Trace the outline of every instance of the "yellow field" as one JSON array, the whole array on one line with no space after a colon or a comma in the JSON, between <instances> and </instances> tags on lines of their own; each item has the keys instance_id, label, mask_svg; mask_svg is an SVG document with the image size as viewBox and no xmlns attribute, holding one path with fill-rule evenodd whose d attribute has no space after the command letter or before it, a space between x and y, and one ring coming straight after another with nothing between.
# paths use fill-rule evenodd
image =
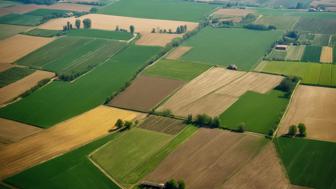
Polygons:
<instances>
[{"instance_id":1,"label":"yellow field","mask_svg":"<svg viewBox=\"0 0 336 189\"><path fill-rule=\"evenodd\" d=\"M18 34L14 36L0 41L0 63L12 63L26 55L43 46L49 43L54 40L54 38L50 38L38 37L23 35Z\"/></svg>"},{"instance_id":2,"label":"yellow field","mask_svg":"<svg viewBox=\"0 0 336 189\"><path fill-rule=\"evenodd\" d=\"M320 58L320 62L325 63L332 63L333 61L333 49L332 47L324 46L322 49L322 50Z\"/></svg>"},{"instance_id":3,"label":"yellow field","mask_svg":"<svg viewBox=\"0 0 336 189\"><path fill-rule=\"evenodd\" d=\"M190 50L193 47L184 46L180 46L178 47L168 54L167 58L166 56L167 59L176 60L178 59Z\"/></svg>"},{"instance_id":4,"label":"yellow field","mask_svg":"<svg viewBox=\"0 0 336 189\"><path fill-rule=\"evenodd\" d=\"M163 47L165 46L169 43L174 39L178 37L182 37L182 34L170 34L152 33L146 33L142 34L140 39L136 41L136 45L153 46L159 46Z\"/></svg>"},{"instance_id":5,"label":"yellow field","mask_svg":"<svg viewBox=\"0 0 336 189\"><path fill-rule=\"evenodd\" d=\"M18 142L3 147L0 152L0 180L14 174L22 171L28 168L78 147L88 143L93 140L108 134L110 129L112 129L117 119L130 120L143 116L143 114L133 112L105 106L101 106L66 121L56 125L53 127L40 132L39 133L26 138Z\"/></svg>"}]
</instances>

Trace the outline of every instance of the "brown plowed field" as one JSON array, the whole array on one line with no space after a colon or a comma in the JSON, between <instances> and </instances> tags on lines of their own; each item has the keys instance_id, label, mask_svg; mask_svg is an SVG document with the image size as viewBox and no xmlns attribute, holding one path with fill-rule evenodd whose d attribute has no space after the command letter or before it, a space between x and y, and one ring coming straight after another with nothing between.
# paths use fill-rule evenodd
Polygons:
<instances>
[{"instance_id":1,"label":"brown plowed field","mask_svg":"<svg viewBox=\"0 0 336 189\"><path fill-rule=\"evenodd\" d=\"M237 71L232 71L221 68L212 68L187 84L158 109L161 110L169 109L175 114L181 116L185 116L189 114L195 115L205 113L211 116L216 116L222 113L234 103L242 95L249 90L261 93L265 93L274 88L280 83L283 77L279 76L249 72L249 73Z\"/></svg>"},{"instance_id":2,"label":"brown plowed field","mask_svg":"<svg viewBox=\"0 0 336 189\"><path fill-rule=\"evenodd\" d=\"M309 86L302 86L300 85L297 89L291 102L289 106L289 109L284 118L280 123L279 135L287 134L289 126L300 123L305 123L307 130L307 137L309 138L336 142L336 89L332 88L317 87Z\"/></svg>"},{"instance_id":3,"label":"brown plowed field","mask_svg":"<svg viewBox=\"0 0 336 189\"><path fill-rule=\"evenodd\" d=\"M223 9L219 9L213 13L216 16L221 16L221 17L225 16L230 17L239 16L243 17L250 13L254 13L255 12L254 10L246 9L227 9L221 8Z\"/></svg>"},{"instance_id":4,"label":"brown plowed field","mask_svg":"<svg viewBox=\"0 0 336 189\"><path fill-rule=\"evenodd\" d=\"M81 12L89 12L92 7L94 7L95 6L87 5L80 4L64 3L58 3L51 5L47 6L43 6L40 8L52 9L61 10L65 10Z\"/></svg>"},{"instance_id":5,"label":"brown plowed field","mask_svg":"<svg viewBox=\"0 0 336 189\"><path fill-rule=\"evenodd\" d=\"M136 32L143 33L150 33L154 27L157 31L157 29L163 29L175 31L178 26L183 25L187 25L188 31L192 30L197 27L198 23L193 22L175 21L167 20L149 19L129 17L117 16L98 14L89 14L78 18L82 20L89 17L92 21L92 28L96 29L111 30L115 30L116 26L120 28L129 30L130 25L134 25ZM38 27L42 29L61 30L65 24L69 21L74 25L76 18L72 17L70 18L63 18L53 19L44 24Z\"/></svg>"},{"instance_id":6,"label":"brown plowed field","mask_svg":"<svg viewBox=\"0 0 336 189\"><path fill-rule=\"evenodd\" d=\"M36 36L19 35L19 34L14 36L0 41L0 63L12 63L26 55L43 46L49 43L54 40L54 38L34 37Z\"/></svg>"},{"instance_id":7,"label":"brown plowed field","mask_svg":"<svg viewBox=\"0 0 336 189\"><path fill-rule=\"evenodd\" d=\"M26 137L36 133L42 130L42 129L29 125L17 122L14 121L1 118L0 119L0 143L3 144L7 144L11 143L16 142Z\"/></svg>"},{"instance_id":8,"label":"brown plowed field","mask_svg":"<svg viewBox=\"0 0 336 189\"><path fill-rule=\"evenodd\" d=\"M167 59L176 60L178 59L190 50L193 47L184 46L180 46L178 47L168 54L167 58L166 56Z\"/></svg>"},{"instance_id":9,"label":"brown plowed field","mask_svg":"<svg viewBox=\"0 0 336 189\"><path fill-rule=\"evenodd\" d=\"M266 141L261 137L234 133L216 129L200 129L197 133L192 136L189 140L179 147L160 163L158 167L143 180L147 180L162 183L171 179L183 179L186 183L186 187L194 189L217 188L221 186L233 175L253 159L264 145Z\"/></svg>"},{"instance_id":10,"label":"brown plowed field","mask_svg":"<svg viewBox=\"0 0 336 189\"><path fill-rule=\"evenodd\" d=\"M32 11L40 8L40 5L30 4L26 4L28 5L20 5L12 6L8 7L0 8L0 16L1 16L12 13L17 13L21 14L25 13L30 12Z\"/></svg>"},{"instance_id":11,"label":"brown plowed field","mask_svg":"<svg viewBox=\"0 0 336 189\"><path fill-rule=\"evenodd\" d=\"M277 153L273 144L274 143L269 143L264 148L257 156L238 172L233 176L223 185L222 189L228 189L232 188L237 189L287 189L290 185L289 181L286 174L285 168L283 168L281 164L280 159L278 159Z\"/></svg>"},{"instance_id":12,"label":"brown plowed field","mask_svg":"<svg viewBox=\"0 0 336 189\"><path fill-rule=\"evenodd\" d=\"M0 72L2 72L14 66L11 64L0 63Z\"/></svg>"},{"instance_id":13,"label":"brown plowed field","mask_svg":"<svg viewBox=\"0 0 336 189\"><path fill-rule=\"evenodd\" d=\"M2 88L0 88L0 104L3 104L10 101L14 99L25 92L26 91L32 88L37 85L40 80L51 78L55 76L55 74L51 72L37 70L33 73L21 79Z\"/></svg>"},{"instance_id":14,"label":"brown plowed field","mask_svg":"<svg viewBox=\"0 0 336 189\"><path fill-rule=\"evenodd\" d=\"M171 94L185 83L183 81L168 79L156 77L143 76L139 76L127 89L118 95L114 98L112 100L108 105L133 110L143 111L145 112L149 111L161 102L166 97Z\"/></svg>"},{"instance_id":15,"label":"brown plowed field","mask_svg":"<svg viewBox=\"0 0 336 189\"><path fill-rule=\"evenodd\" d=\"M163 47L167 45L169 43L174 39L180 37L182 37L182 34L171 34L153 33L145 33L141 35L141 38L136 41L136 45L153 46L159 46Z\"/></svg>"},{"instance_id":16,"label":"brown plowed field","mask_svg":"<svg viewBox=\"0 0 336 189\"><path fill-rule=\"evenodd\" d=\"M320 58L320 62L325 63L332 63L333 61L333 49L332 47L324 46L322 49L322 50Z\"/></svg>"},{"instance_id":17,"label":"brown plowed field","mask_svg":"<svg viewBox=\"0 0 336 189\"><path fill-rule=\"evenodd\" d=\"M0 152L0 179L2 179L22 171L28 168L78 147L107 134L110 129L112 129L117 119L132 120L141 114L133 112L104 106L100 106L83 114L68 120L53 127L42 131L36 134L26 138L16 143L10 144L2 148Z\"/></svg>"},{"instance_id":18,"label":"brown plowed field","mask_svg":"<svg viewBox=\"0 0 336 189\"><path fill-rule=\"evenodd\" d=\"M139 126L142 128L147 129L174 135L180 132L185 126L182 120L178 120L166 117L151 115Z\"/></svg>"}]
</instances>

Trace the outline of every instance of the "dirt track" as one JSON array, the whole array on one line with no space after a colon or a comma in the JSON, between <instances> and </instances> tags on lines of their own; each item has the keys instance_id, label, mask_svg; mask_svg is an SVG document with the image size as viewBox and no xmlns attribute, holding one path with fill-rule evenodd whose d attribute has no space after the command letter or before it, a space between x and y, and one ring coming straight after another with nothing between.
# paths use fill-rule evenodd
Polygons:
<instances>
[{"instance_id":1,"label":"dirt track","mask_svg":"<svg viewBox=\"0 0 336 189\"><path fill-rule=\"evenodd\" d=\"M332 63L333 61L333 49L332 47L324 46L322 49L320 58L320 62L325 63Z\"/></svg>"},{"instance_id":2,"label":"dirt track","mask_svg":"<svg viewBox=\"0 0 336 189\"><path fill-rule=\"evenodd\" d=\"M202 74L190 82L175 94L165 103L159 107L159 110L170 109L175 115L184 116L191 114L195 115L205 113L211 116L216 116L222 113L234 103L243 94L249 90L261 93L265 93L277 86L279 84L283 77L273 75L249 72L232 71L221 68L212 68Z\"/></svg>"},{"instance_id":3,"label":"dirt track","mask_svg":"<svg viewBox=\"0 0 336 189\"><path fill-rule=\"evenodd\" d=\"M114 98L109 104L111 106L141 111L149 111L161 102L162 100L184 84L183 81L161 78L157 77L139 76L127 89Z\"/></svg>"},{"instance_id":4,"label":"dirt track","mask_svg":"<svg viewBox=\"0 0 336 189\"><path fill-rule=\"evenodd\" d=\"M182 34L170 34L152 33L145 33L141 35L141 38L136 41L136 45L153 46L159 46L163 47L167 45L169 43L174 39L180 37L182 37Z\"/></svg>"},{"instance_id":5,"label":"dirt track","mask_svg":"<svg viewBox=\"0 0 336 189\"><path fill-rule=\"evenodd\" d=\"M158 167L143 180L147 180L162 183L170 179L183 179L186 183L186 187L194 189L217 188L222 186L227 179L228 179L255 157L265 142L263 138L250 135L239 134L215 129L201 129L196 133L190 139L179 147L160 163Z\"/></svg>"},{"instance_id":6,"label":"dirt track","mask_svg":"<svg viewBox=\"0 0 336 189\"><path fill-rule=\"evenodd\" d=\"M56 125L52 128L46 129L36 134L26 138L18 142L3 147L0 152L0 179L2 179L19 172L54 157L62 154L102 136L106 135L110 129L112 129L117 119L131 120L142 114L137 113L104 106L100 106L83 114Z\"/></svg>"},{"instance_id":7,"label":"dirt track","mask_svg":"<svg viewBox=\"0 0 336 189\"><path fill-rule=\"evenodd\" d=\"M14 99L25 92L26 91L32 88L37 85L40 80L51 78L55 76L55 74L51 72L37 70L33 73L21 79L2 88L0 88L0 104L3 104L10 101Z\"/></svg>"},{"instance_id":8,"label":"dirt track","mask_svg":"<svg viewBox=\"0 0 336 189\"><path fill-rule=\"evenodd\" d=\"M13 121L1 118L0 119L0 143L5 144L16 142L26 137L36 133L42 130L42 129L29 125Z\"/></svg>"},{"instance_id":9,"label":"dirt track","mask_svg":"<svg viewBox=\"0 0 336 189\"><path fill-rule=\"evenodd\" d=\"M167 59L176 60L178 59L190 50L193 47L182 46L180 46L178 47L168 54L167 58L166 56Z\"/></svg>"},{"instance_id":10,"label":"dirt track","mask_svg":"<svg viewBox=\"0 0 336 189\"><path fill-rule=\"evenodd\" d=\"M49 38L21 35L19 34L14 36L0 41L0 63L12 63L26 55L43 46L49 43L55 39L53 38Z\"/></svg>"},{"instance_id":11,"label":"dirt track","mask_svg":"<svg viewBox=\"0 0 336 189\"><path fill-rule=\"evenodd\" d=\"M290 125L301 123L305 123L307 130L307 137L309 138L336 142L336 101L336 89L330 88L318 87L306 86L300 85L295 93L295 94L290 105L289 104L289 109L283 120L281 121L278 135L282 135L287 133Z\"/></svg>"}]
</instances>

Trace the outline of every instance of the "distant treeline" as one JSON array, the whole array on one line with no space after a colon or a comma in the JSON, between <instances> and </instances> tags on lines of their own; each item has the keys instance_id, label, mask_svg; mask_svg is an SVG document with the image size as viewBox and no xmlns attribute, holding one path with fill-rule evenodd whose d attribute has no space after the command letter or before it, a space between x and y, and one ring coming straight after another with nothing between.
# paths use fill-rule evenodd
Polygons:
<instances>
[{"instance_id":1,"label":"distant treeline","mask_svg":"<svg viewBox=\"0 0 336 189\"><path fill-rule=\"evenodd\" d=\"M17 0L15 1L21 2L27 4L31 4L29 3L34 4L48 4L48 5L56 3L58 0Z\"/></svg>"}]
</instances>

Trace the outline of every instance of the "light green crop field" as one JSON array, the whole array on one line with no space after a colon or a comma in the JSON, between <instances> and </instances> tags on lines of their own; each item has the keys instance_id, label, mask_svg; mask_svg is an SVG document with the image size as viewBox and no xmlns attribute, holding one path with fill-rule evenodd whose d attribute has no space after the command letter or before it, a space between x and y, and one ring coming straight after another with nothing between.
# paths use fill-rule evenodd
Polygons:
<instances>
[{"instance_id":1,"label":"light green crop field","mask_svg":"<svg viewBox=\"0 0 336 189\"><path fill-rule=\"evenodd\" d=\"M69 36L81 37L98 38L106 39L121 40L128 40L132 38L132 34L127 32L120 32L104 30L90 29L82 29L78 30L72 30L66 34Z\"/></svg>"},{"instance_id":2,"label":"light green crop field","mask_svg":"<svg viewBox=\"0 0 336 189\"><path fill-rule=\"evenodd\" d=\"M271 61L263 61L256 70L259 71L268 73L281 74L289 76L298 76L302 78L302 83L306 84L326 86L336 86L336 64L330 64L308 63L299 62Z\"/></svg>"},{"instance_id":3,"label":"light green crop field","mask_svg":"<svg viewBox=\"0 0 336 189\"><path fill-rule=\"evenodd\" d=\"M28 66L39 69L44 69L55 72L60 75L69 75L73 73L82 73L88 71L96 65L106 60L112 56L122 48L126 46L126 43L115 41L99 39L82 38L74 37L64 37L52 42L28 55L21 59L17 62L18 64Z\"/></svg>"},{"instance_id":4,"label":"light green crop field","mask_svg":"<svg viewBox=\"0 0 336 189\"><path fill-rule=\"evenodd\" d=\"M301 46L288 46L287 53L285 60L294 61L301 61L302 57L304 53L305 47L304 45L299 45Z\"/></svg>"},{"instance_id":5,"label":"light green crop field","mask_svg":"<svg viewBox=\"0 0 336 189\"><path fill-rule=\"evenodd\" d=\"M63 34L62 33L62 31L56 30L51 30L43 29L35 28L35 29L25 32L22 34L34 36L45 37L53 37L59 35Z\"/></svg>"},{"instance_id":6,"label":"light green crop field","mask_svg":"<svg viewBox=\"0 0 336 189\"><path fill-rule=\"evenodd\" d=\"M291 138L281 137L277 139L276 138L275 142L278 152L287 171L290 180L292 184L305 186L318 189L331 189L336 187L336 182L335 178L336 172L336 165L335 161L336 153L336 143L327 142L296 138Z\"/></svg>"},{"instance_id":7,"label":"light green crop field","mask_svg":"<svg viewBox=\"0 0 336 189\"><path fill-rule=\"evenodd\" d=\"M236 64L239 70L249 70L255 66L269 50L274 42L281 37L281 32L277 31L261 31L242 29L216 29L208 27L202 30L196 35L186 41L183 45L193 47L190 51L180 58L182 60L198 62L211 65L217 65L226 66L232 64Z\"/></svg>"},{"instance_id":8,"label":"light green crop field","mask_svg":"<svg viewBox=\"0 0 336 189\"><path fill-rule=\"evenodd\" d=\"M26 170L3 181L18 188L31 189L58 189L60 188L87 189L97 188L102 189L121 189L108 178L97 168L92 164L88 158L88 155L101 146L114 139L119 137L121 133L114 133L90 143L84 146L60 156Z\"/></svg>"},{"instance_id":9,"label":"light green crop field","mask_svg":"<svg viewBox=\"0 0 336 189\"><path fill-rule=\"evenodd\" d=\"M22 32L26 31L31 27L23 26L10 25L4 24L0 24L0 40L3 39L7 38Z\"/></svg>"},{"instance_id":10,"label":"light green crop field","mask_svg":"<svg viewBox=\"0 0 336 189\"><path fill-rule=\"evenodd\" d=\"M185 81L189 81L196 77L211 67L211 66L203 64L193 63L188 61L172 60L168 60L164 59L153 65L144 70L143 74L149 76L156 76L171 79L173 79Z\"/></svg>"},{"instance_id":11,"label":"light green crop field","mask_svg":"<svg viewBox=\"0 0 336 189\"><path fill-rule=\"evenodd\" d=\"M41 16L37 16L26 14L16 14L12 13L14 14L10 14L0 17L0 24L10 24L14 25L31 26L35 26L41 24L42 22L43 17Z\"/></svg>"},{"instance_id":12,"label":"light green crop field","mask_svg":"<svg viewBox=\"0 0 336 189\"><path fill-rule=\"evenodd\" d=\"M120 184L127 187L134 184L155 168L172 150L176 148L178 144L182 142L192 135L197 129L196 127L189 126L174 138L175 136L153 131L137 128L132 129L131 131L127 131L124 135L112 141L94 153L90 158L93 160Z\"/></svg>"},{"instance_id":13,"label":"light green crop field","mask_svg":"<svg viewBox=\"0 0 336 189\"><path fill-rule=\"evenodd\" d=\"M276 26L277 29L284 30L289 30L293 29L296 23L298 22L299 18L300 17L294 16L263 16L255 22L258 24L268 25L272 25Z\"/></svg>"},{"instance_id":14,"label":"light green crop field","mask_svg":"<svg viewBox=\"0 0 336 189\"><path fill-rule=\"evenodd\" d=\"M113 15L135 17L146 18L161 19L170 20L193 21L197 21L209 14L216 7L213 5L201 3L197 3L189 1L171 0L123 0L114 3L103 8L99 10L99 13L104 14L109 14Z\"/></svg>"},{"instance_id":15,"label":"light green crop field","mask_svg":"<svg viewBox=\"0 0 336 189\"><path fill-rule=\"evenodd\" d=\"M2 72L0 72L0 87L3 87L9 84L19 80L33 73L35 71L27 68L14 67L12 68L11 68Z\"/></svg>"},{"instance_id":16,"label":"light green crop field","mask_svg":"<svg viewBox=\"0 0 336 189\"><path fill-rule=\"evenodd\" d=\"M320 58L322 47L318 46L306 46L305 49L304 53L302 57L302 61L309 62L320 62Z\"/></svg>"},{"instance_id":17,"label":"light green crop field","mask_svg":"<svg viewBox=\"0 0 336 189\"><path fill-rule=\"evenodd\" d=\"M283 50L272 49L272 50L266 57L267 60L285 60L287 55L287 51Z\"/></svg>"},{"instance_id":18,"label":"light green crop field","mask_svg":"<svg viewBox=\"0 0 336 189\"><path fill-rule=\"evenodd\" d=\"M81 77L72 83L60 81L55 81L48 85L17 102L0 109L0 117L8 118L14 120L46 128L91 109L105 102L107 98L121 89L135 74L138 71L154 56L162 49L158 47L138 46L130 46L107 61L105 63L98 66L87 74Z\"/></svg>"},{"instance_id":19,"label":"light green crop field","mask_svg":"<svg viewBox=\"0 0 336 189\"><path fill-rule=\"evenodd\" d=\"M232 129L235 130L241 122L246 124L245 130L249 131L263 134L267 134L272 129L276 129L277 125L280 120L282 115L284 112L289 101L289 99L284 97L284 92L273 90L266 94L262 94L254 92L249 91L240 97L238 101L233 104L230 108L220 115L221 127Z\"/></svg>"},{"instance_id":20,"label":"light green crop field","mask_svg":"<svg viewBox=\"0 0 336 189\"><path fill-rule=\"evenodd\" d=\"M315 34L314 40L312 41L312 45L317 46L327 46L329 45L329 41L330 35L322 34Z\"/></svg>"}]
</instances>

